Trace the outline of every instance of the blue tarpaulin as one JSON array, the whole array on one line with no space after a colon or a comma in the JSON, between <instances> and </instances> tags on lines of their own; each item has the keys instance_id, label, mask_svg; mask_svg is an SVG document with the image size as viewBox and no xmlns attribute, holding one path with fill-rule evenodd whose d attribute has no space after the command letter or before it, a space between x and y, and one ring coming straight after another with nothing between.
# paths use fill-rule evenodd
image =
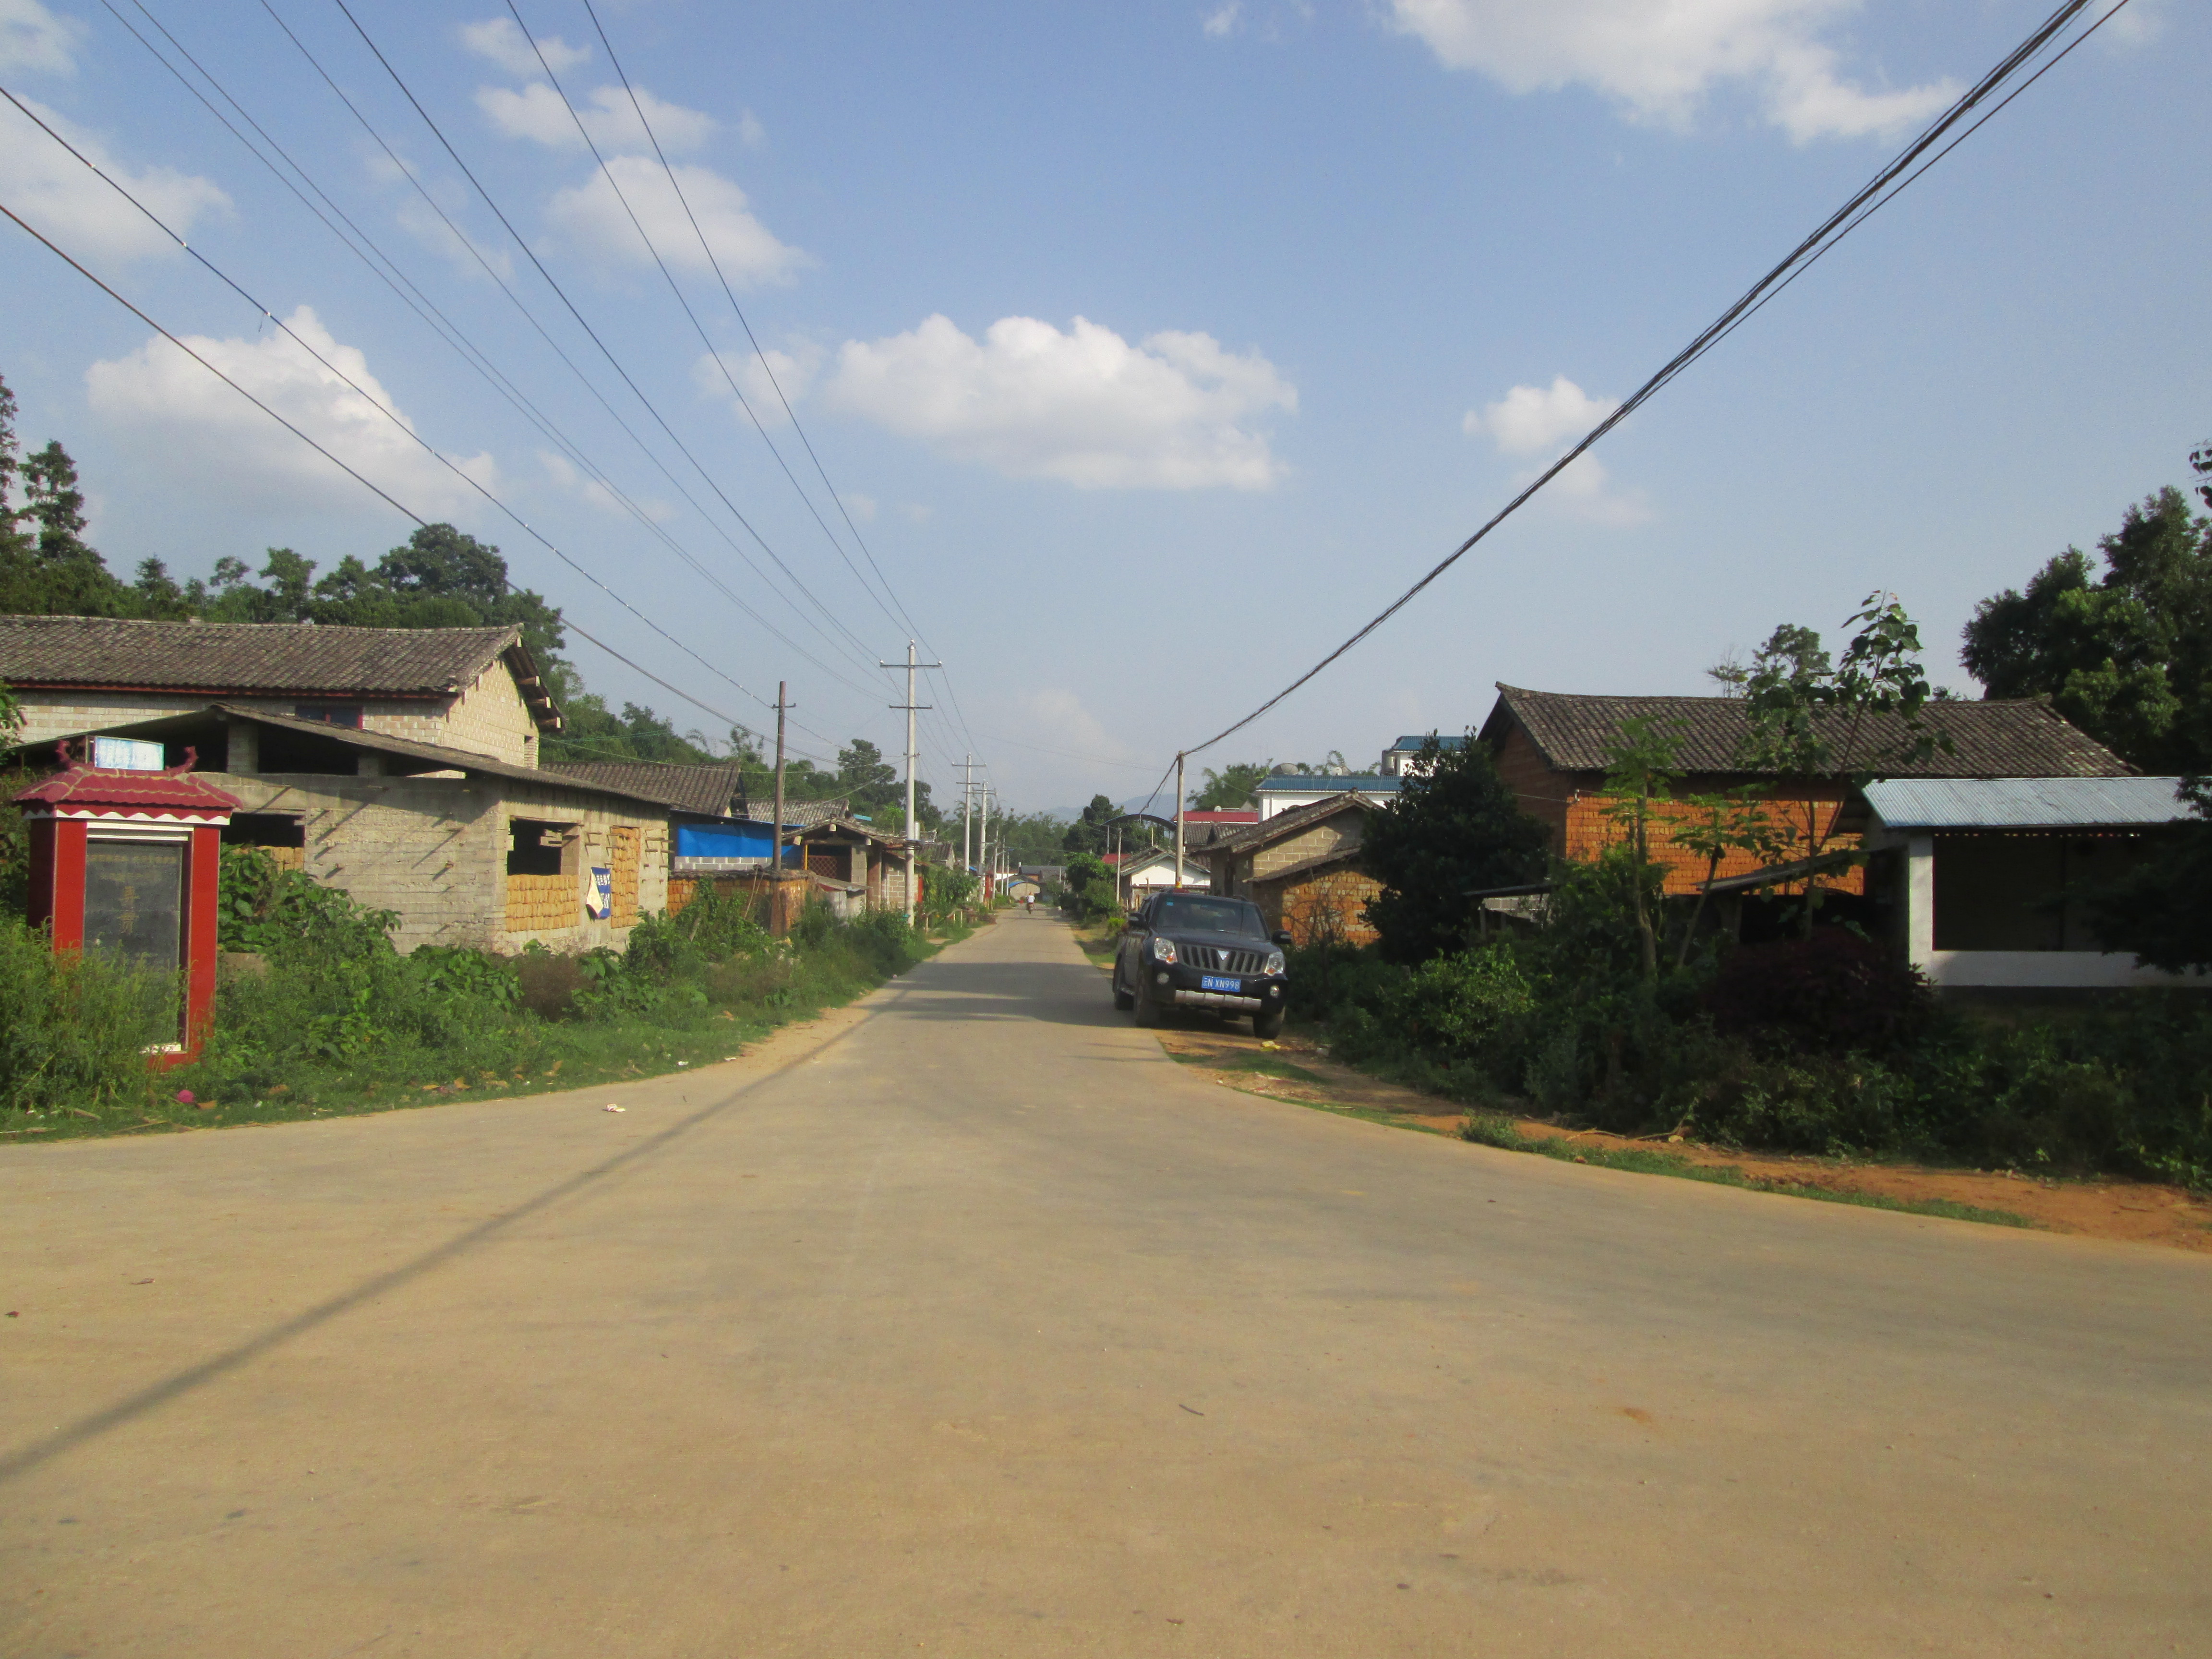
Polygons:
<instances>
[{"instance_id":1,"label":"blue tarpaulin","mask_svg":"<svg viewBox=\"0 0 2212 1659\"><path fill-rule=\"evenodd\" d=\"M771 856L773 838L769 824L745 822L677 824L675 855L681 858L749 859L766 863Z\"/></svg>"}]
</instances>

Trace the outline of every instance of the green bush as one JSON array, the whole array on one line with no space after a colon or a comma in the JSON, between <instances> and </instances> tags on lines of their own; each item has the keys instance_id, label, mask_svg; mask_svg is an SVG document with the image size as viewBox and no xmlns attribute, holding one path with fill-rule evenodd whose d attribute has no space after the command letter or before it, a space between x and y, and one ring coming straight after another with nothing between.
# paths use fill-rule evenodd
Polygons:
<instances>
[{"instance_id":1,"label":"green bush","mask_svg":"<svg viewBox=\"0 0 2212 1659\"><path fill-rule=\"evenodd\" d=\"M47 1114L69 1109L106 1109L147 1101L154 1087L146 1050L177 1037L177 988L173 977L93 957L54 954L46 934L11 915L0 920L0 1112Z\"/></svg>"}]
</instances>

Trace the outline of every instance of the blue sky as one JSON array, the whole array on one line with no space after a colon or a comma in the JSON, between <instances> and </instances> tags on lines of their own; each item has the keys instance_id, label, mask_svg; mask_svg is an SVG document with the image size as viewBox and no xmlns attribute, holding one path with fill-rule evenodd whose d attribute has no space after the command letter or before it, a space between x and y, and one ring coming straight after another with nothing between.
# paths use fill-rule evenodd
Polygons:
<instances>
[{"instance_id":1,"label":"blue sky","mask_svg":"<svg viewBox=\"0 0 2212 1659\"><path fill-rule=\"evenodd\" d=\"M8 109L0 123L0 198L416 510L475 531L592 633L708 704L761 726L779 678L793 684L804 751L860 734L899 747L892 688L866 664L902 654L906 633L854 573L874 561L936 654L922 769L944 797L970 743L1016 808L1144 793L1171 756L1272 694L1453 545L1875 170L1906 133L2029 31L2047 0L1942 7L1886 0L1383 0L939 8L620 0L599 13L780 382L867 545L862 554L782 415L579 0L517 3L720 354L720 368L666 288L504 5L355 4L361 23L712 483L690 469L544 283L331 0L270 0L399 158L386 156L256 0L146 0L146 7L638 511L624 510L348 252L96 0L0 0L0 81L94 154L339 368L681 644L669 642L530 539ZM2135 0L2101 32L1343 663L1206 761L1372 756L1397 733L1479 722L1499 680L1559 691L1698 691L1705 666L1791 619L1832 629L1869 589L1895 589L1925 626L1936 677L1965 686L1954 641L1975 600L2106 531L2211 434L2205 14L2168 0ZM327 565L401 541L410 524L170 349L13 226L0 225L0 356L28 442L62 438L86 473L96 541L120 572L150 553L185 574L285 544ZM714 720L577 641L589 682L712 729ZM484 273L497 270L645 446L634 442ZM752 397L811 506L738 410L729 381ZM732 520L719 489L806 592Z\"/></svg>"}]
</instances>

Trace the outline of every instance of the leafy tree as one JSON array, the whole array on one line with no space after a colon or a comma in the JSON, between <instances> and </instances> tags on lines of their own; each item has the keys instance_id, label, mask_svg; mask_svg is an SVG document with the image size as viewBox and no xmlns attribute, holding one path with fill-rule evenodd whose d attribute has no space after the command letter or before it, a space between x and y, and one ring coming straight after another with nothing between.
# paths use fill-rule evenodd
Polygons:
<instances>
[{"instance_id":1,"label":"leafy tree","mask_svg":"<svg viewBox=\"0 0 2212 1659\"><path fill-rule=\"evenodd\" d=\"M1827 801L1813 786L1823 781L1855 787L1949 747L1949 738L1925 726L1921 711L1932 695L1918 654L1922 648L1917 628L1893 595L1875 592L1846 623L1862 624L1838 662L1832 662L1814 630L1784 623L1755 655L1744 683L1750 721L1741 759L1747 768L1802 781L1802 822L1786 824L1783 837L1804 858L1817 859L1827 853L1841 815L1821 812ZM1808 876L1802 927L1808 939L1814 925L1822 888Z\"/></svg>"},{"instance_id":2,"label":"leafy tree","mask_svg":"<svg viewBox=\"0 0 2212 1659\"><path fill-rule=\"evenodd\" d=\"M1002 846L1009 866L1060 864L1065 860L1064 837L1068 825L1064 819L1048 812L1028 814L994 814L988 829L994 844Z\"/></svg>"},{"instance_id":3,"label":"leafy tree","mask_svg":"<svg viewBox=\"0 0 2212 1659\"><path fill-rule=\"evenodd\" d=\"M2098 937L2112 948L2133 952L2139 963L2173 972L2212 972L2212 781L2198 776L2183 787L2192 805L2195 818L2177 828L2162 848L2118 880L2086 896Z\"/></svg>"},{"instance_id":4,"label":"leafy tree","mask_svg":"<svg viewBox=\"0 0 2212 1659\"><path fill-rule=\"evenodd\" d=\"M1273 762L1231 763L1220 772L1204 768L1205 786L1189 797L1189 807L1198 811L1231 810L1256 805L1256 785L1269 775Z\"/></svg>"},{"instance_id":5,"label":"leafy tree","mask_svg":"<svg viewBox=\"0 0 2212 1659\"><path fill-rule=\"evenodd\" d=\"M1062 849L1070 854L1085 854L1101 855L1110 847L1111 832L1107 827L1111 820L1121 815L1120 807L1105 794L1095 794L1075 823L1069 826L1062 838ZM1071 886L1074 879L1071 872Z\"/></svg>"},{"instance_id":6,"label":"leafy tree","mask_svg":"<svg viewBox=\"0 0 2212 1659\"><path fill-rule=\"evenodd\" d=\"M1626 846L1636 875L1631 884L1633 920L1638 940L1641 972L1646 980L1657 977L1657 933L1647 893L1650 886L1650 821L1654 803L1668 799L1677 777L1680 743L1685 729L1678 722L1663 726L1656 716L1636 716L1624 720L1607 752L1607 769L1604 781L1605 815L1626 833Z\"/></svg>"},{"instance_id":7,"label":"leafy tree","mask_svg":"<svg viewBox=\"0 0 2212 1659\"><path fill-rule=\"evenodd\" d=\"M1384 889L1367 907L1367 919L1378 931L1382 954L1394 961L1412 963L1467 946L1474 933L1479 902L1469 896L1480 890L1537 881L1544 875L1548 834L1546 826L1520 812L1512 793L1498 776L1487 747L1471 735L1461 747L1446 751L1433 735L1425 743L1394 802L1370 816L1361 846L1361 865Z\"/></svg>"},{"instance_id":8,"label":"leafy tree","mask_svg":"<svg viewBox=\"0 0 2212 1659\"><path fill-rule=\"evenodd\" d=\"M1694 795L1682 798L1682 804L1695 816L1676 823L1671 833L1675 843L1706 860L1705 876L1682 937L1675 966L1686 966L1709 895L1706 890L1717 877L1720 864L1731 850L1752 853L1762 864L1779 861L1786 844L1774 825L1767 802L1744 790Z\"/></svg>"},{"instance_id":9,"label":"leafy tree","mask_svg":"<svg viewBox=\"0 0 2212 1659\"><path fill-rule=\"evenodd\" d=\"M2128 510L2120 529L2098 543L2106 567L2099 575L2089 556L2074 547L2048 562L2022 591L2009 590L1981 602L1965 630L1962 659L1990 697L2050 696L2061 714L2142 770L2159 775L2212 771L2212 526L2192 512L2183 493L2169 487Z\"/></svg>"}]
</instances>

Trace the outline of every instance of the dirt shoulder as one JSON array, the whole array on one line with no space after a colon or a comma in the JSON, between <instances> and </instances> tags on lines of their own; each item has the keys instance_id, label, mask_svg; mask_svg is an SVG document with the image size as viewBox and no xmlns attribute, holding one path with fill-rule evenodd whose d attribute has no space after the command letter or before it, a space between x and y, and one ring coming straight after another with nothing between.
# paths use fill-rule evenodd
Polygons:
<instances>
[{"instance_id":1,"label":"dirt shoulder","mask_svg":"<svg viewBox=\"0 0 2212 1659\"><path fill-rule=\"evenodd\" d=\"M2051 1231L2212 1253L2212 1203L2176 1186L2106 1177L2067 1180L1835 1158L1733 1152L1689 1141L1638 1140L1598 1132L1566 1130L1531 1118L1510 1119L1510 1135L1560 1156L1661 1173L1718 1178L1771 1192L1864 1202L2029 1225ZM1457 1137L1467 1116L1449 1103L1382 1081L1328 1059L1310 1038L1287 1032L1279 1042L1261 1044L1245 1031L1194 1024L1157 1032L1170 1056L1239 1091L1306 1107L1340 1111L1407 1128Z\"/></svg>"}]
</instances>

